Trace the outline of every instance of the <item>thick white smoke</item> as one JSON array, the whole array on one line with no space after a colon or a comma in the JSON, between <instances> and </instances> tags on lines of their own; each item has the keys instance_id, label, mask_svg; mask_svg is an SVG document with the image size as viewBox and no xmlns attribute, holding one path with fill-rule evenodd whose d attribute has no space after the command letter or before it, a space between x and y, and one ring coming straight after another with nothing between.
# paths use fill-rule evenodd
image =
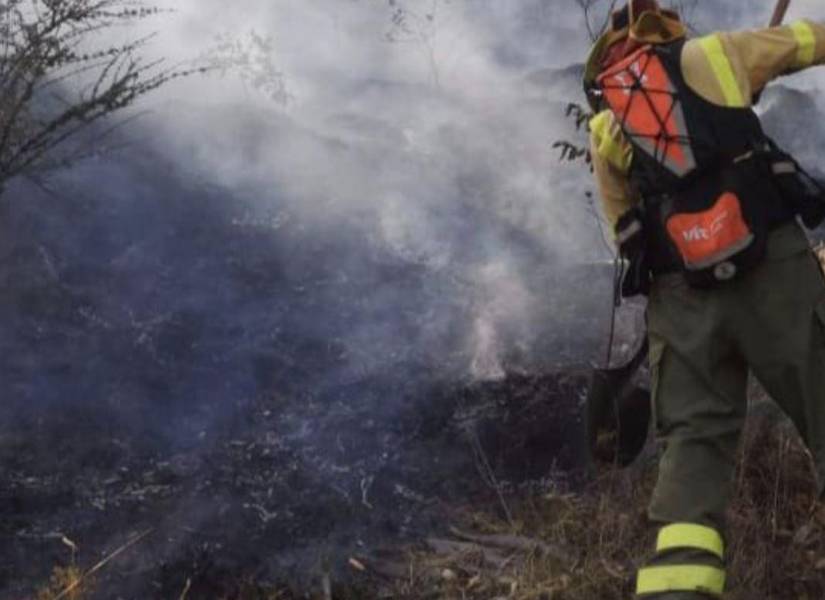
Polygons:
<instances>
[{"instance_id":1,"label":"thick white smoke","mask_svg":"<svg viewBox=\"0 0 825 600\"><path fill-rule=\"evenodd\" d=\"M226 11L225 4L210 0L174 1L175 14L161 20L155 51L179 59L201 55L214 45L217 35L242 36L251 29L274 40L273 56L291 98L286 107L273 103L235 77L194 79L169 87L150 101L155 114L141 125L162 142L170 160L186 162L200 176L257 198L264 213L275 207L292 223L311 222L331 232L342 223L361 221L370 244L403 260L460 281L454 291L467 297L454 300L471 312L467 336L467 366L473 375L496 374L499 357L499 353L520 352L532 343L532 324L540 321L545 330L562 327L569 314L551 308L571 292L546 286L547 272L535 273L536 266L550 270L605 257L593 213L586 208L587 171L580 165L559 165L553 140L578 136L564 115L565 102L580 100L575 76L547 84L530 83L529 75L540 68L562 68L585 53L588 43L559 6L537 3L534 10L489 2L442 1L397 3L409 10L404 25L393 24L393 10L387 2L310 0L269 2L246 0L243 10ZM510 254L506 237L519 234L540 253L529 262ZM225 122L216 122L207 105L222 107ZM537 292L544 302L525 299Z\"/></svg>"},{"instance_id":2,"label":"thick white smoke","mask_svg":"<svg viewBox=\"0 0 825 600\"><path fill-rule=\"evenodd\" d=\"M590 43L573 0L503 3L490 0L426 0L389 3L383 0L244 0L230 8L217 0L165 0L158 4L176 11L140 26L160 30L153 51L174 63L204 54L220 35L242 36L251 30L275 40L270 52L291 99L283 107L230 73L224 78L195 78L167 87L141 107L152 106L154 114L140 125L162 143L170 161L185 163L197 175L257 201L264 219L277 212L279 227L313 223L317 230L333 233L340 224L357 222L365 230L365 242L408 263L457 280L453 302L468 309L467 370L477 376L500 376L502 355L528 355L538 339L564 338L574 316L583 295L595 298L609 294L609 284L578 290L552 279L557 272L608 258L595 216L584 194L592 186L585 168L560 163L551 143L558 138L585 140L563 115L566 102L582 101L575 73L558 70L583 59ZM759 25L772 11L771 3L752 1L744 11L741 2L698 2L691 15L698 30ZM796 1L790 17L823 13L815 1ZM510 243L515 239L535 249L528 259ZM407 9L404 23L393 22L394 8Z\"/></svg>"}]
</instances>

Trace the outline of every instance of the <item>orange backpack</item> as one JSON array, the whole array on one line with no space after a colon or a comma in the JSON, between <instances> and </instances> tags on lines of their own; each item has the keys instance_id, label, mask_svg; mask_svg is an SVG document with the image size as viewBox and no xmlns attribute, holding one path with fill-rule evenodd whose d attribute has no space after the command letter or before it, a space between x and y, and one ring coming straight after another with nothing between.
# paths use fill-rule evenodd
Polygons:
<instances>
[{"instance_id":1,"label":"orange backpack","mask_svg":"<svg viewBox=\"0 0 825 600\"><path fill-rule=\"evenodd\" d=\"M783 199L770 170L775 155L756 115L750 108L729 108L713 105L696 94L684 81L681 71L681 54L684 39L670 44L644 46L600 74L596 81L597 91L602 101L612 112L634 150L630 176L643 198L642 232L646 237L644 245L652 273L682 270L692 284L703 288L732 279L759 263L764 256L767 236L771 229L792 219L796 213Z\"/></svg>"}]
</instances>

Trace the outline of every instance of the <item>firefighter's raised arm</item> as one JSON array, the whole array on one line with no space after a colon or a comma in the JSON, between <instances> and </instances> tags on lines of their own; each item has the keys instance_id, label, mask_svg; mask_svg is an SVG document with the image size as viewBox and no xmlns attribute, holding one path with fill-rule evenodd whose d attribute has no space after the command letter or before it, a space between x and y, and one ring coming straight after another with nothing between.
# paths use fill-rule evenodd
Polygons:
<instances>
[{"instance_id":1,"label":"firefighter's raised arm","mask_svg":"<svg viewBox=\"0 0 825 600\"><path fill-rule=\"evenodd\" d=\"M815 65L825 64L825 25L811 20L800 20L783 26L753 30L717 33L689 42L684 58L687 78L696 87L695 75L689 71L700 72L703 68L691 59L701 53L717 72L725 67L724 60L728 60L737 89L722 90L727 105L733 105L732 99L738 95L746 105L770 82L780 76L793 73Z\"/></svg>"}]
</instances>

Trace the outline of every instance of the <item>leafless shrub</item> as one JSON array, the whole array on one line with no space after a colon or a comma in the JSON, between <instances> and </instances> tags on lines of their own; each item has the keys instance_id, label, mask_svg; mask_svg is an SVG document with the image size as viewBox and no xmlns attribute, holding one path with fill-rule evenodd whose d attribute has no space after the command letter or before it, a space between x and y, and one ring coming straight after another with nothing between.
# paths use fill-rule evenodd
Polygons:
<instances>
[{"instance_id":1,"label":"leafless shrub","mask_svg":"<svg viewBox=\"0 0 825 600\"><path fill-rule=\"evenodd\" d=\"M95 46L96 35L118 26L127 25L160 13L157 7L144 5L140 0L3 0L0 4L0 189L11 177L58 164L68 164L72 157L54 158L50 153L63 142L94 123L131 105L139 98L174 79L203 69L184 70L163 68L160 60L148 61L141 54L152 36L129 40L121 45Z\"/></svg>"},{"instance_id":2,"label":"leafless shrub","mask_svg":"<svg viewBox=\"0 0 825 600\"><path fill-rule=\"evenodd\" d=\"M610 22L610 17L613 11L615 10L619 0L572 0L582 12L586 30L591 41L595 41L604 33Z\"/></svg>"},{"instance_id":3,"label":"leafless shrub","mask_svg":"<svg viewBox=\"0 0 825 600\"><path fill-rule=\"evenodd\" d=\"M231 72L238 75L243 83L280 105L287 105L293 98L287 87L285 75L277 66L274 60L274 37L262 35L253 30L242 36L236 36L225 33L218 36L215 46L207 52L203 59L204 63L214 70L222 77Z\"/></svg>"},{"instance_id":4,"label":"leafless shrub","mask_svg":"<svg viewBox=\"0 0 825 600\"><path fill-rule=\"evenodd\" d=\"M430 72L430 82L436 87L440 87L440 74L438 62L436 56L436 41L439 30L438 14L447 6L451 4L451 0L429 0L425 2L417 2L406 0L386 0L391 11L391 24L385 35L386 40L392 43L404 43L415 44L425 54Z\"/></svg>"}]
</instances>

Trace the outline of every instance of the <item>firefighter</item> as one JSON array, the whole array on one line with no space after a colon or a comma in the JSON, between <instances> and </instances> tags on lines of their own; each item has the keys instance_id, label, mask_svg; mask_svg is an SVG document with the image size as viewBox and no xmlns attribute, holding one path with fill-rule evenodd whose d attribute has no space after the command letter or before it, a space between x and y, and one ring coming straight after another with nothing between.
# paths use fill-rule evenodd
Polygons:
<instances>
[{"instance_id":1,"label":"firefighter","mask_svg":"<svg viewBox=\"0 0 825 600\"><path fill-rule=\"evenodd\" d=\"M654 556L636 575L636 597L675 600L721 597L725 586L724 514L731 490L736 450L746 415L746 382L750 369L793 422L813 455L821 487L825 479L825 282L798 217L812 228L825 218L821 188L764 134L752 106L763 88L775 78L825 62L825 26L808 20L761 30L720 33L689 39L677 13L661 8L655 0L635 0L612 15L610 28L594 47L586 65L585 90L596 115L591 121L593 165L606 219L614 226L618 248L630 266L623 283L624 295L647 294L652 395L657 435L664 443L658 479L649 507L649 518L660 527Z\"/></svg>"}]
</instances>

